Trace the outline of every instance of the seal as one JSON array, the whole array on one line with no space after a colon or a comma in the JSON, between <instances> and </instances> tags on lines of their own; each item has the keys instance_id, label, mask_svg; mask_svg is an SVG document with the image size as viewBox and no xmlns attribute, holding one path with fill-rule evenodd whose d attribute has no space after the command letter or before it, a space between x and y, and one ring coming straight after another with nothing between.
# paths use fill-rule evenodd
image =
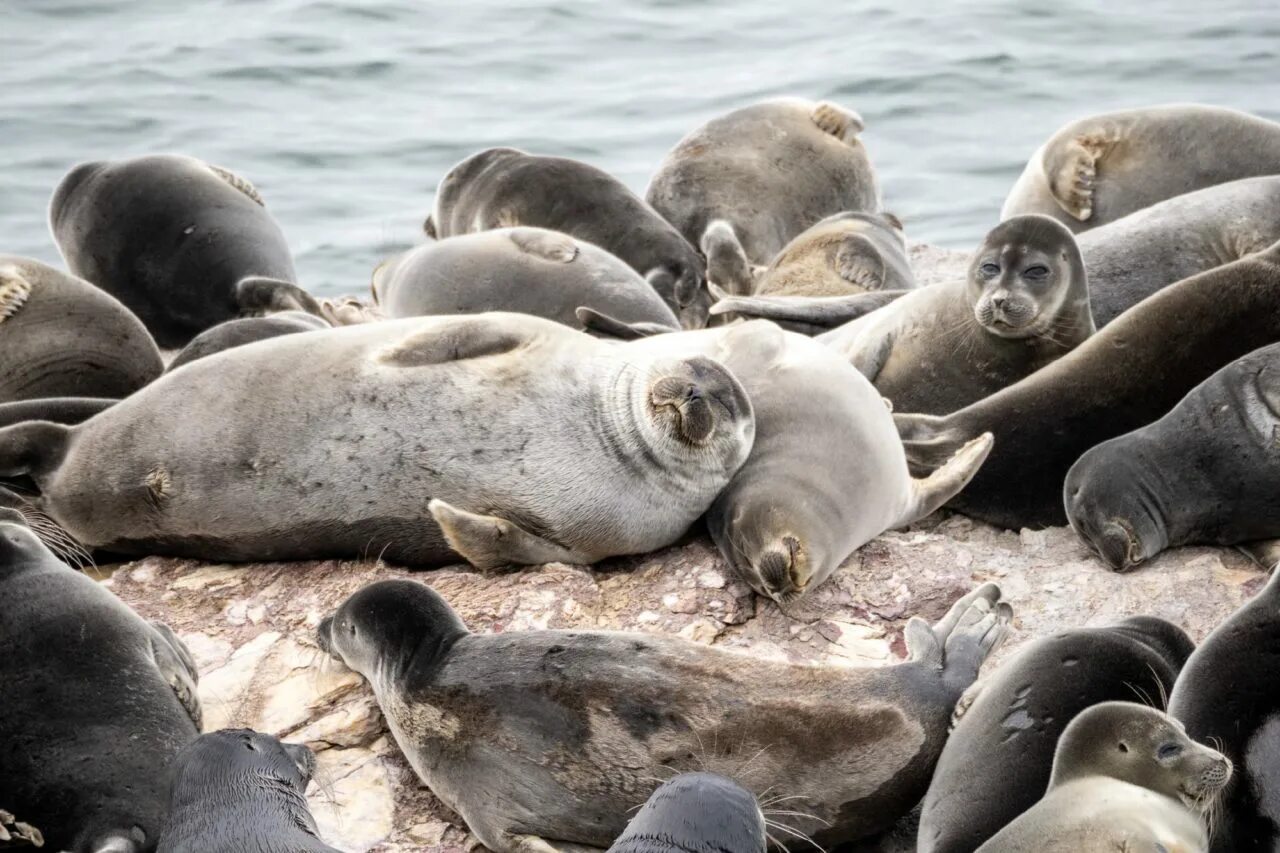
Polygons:
<instances>
[{"instance_id":1,"label":"seal","mask_svg":"<svg viewBox=\"0 0 1280 853\"><path fill-rule=\"evenodd\" d=\"M1192 104L1172 104L1102 114L1073 121L1057 131L1033 155L1003 204L1002 218L1033 212L1053 216L1077 233L1101 225L1174 196L1242 178L1280 173L1280 124L1232 109Z\"/></svg>"},{"instance_id":2,"label":"seal","mask_svg":"<svg viewBox=\"0 0 1280 853\"><path fill-rule=\"evenodd\" d=\"M713 773L693 772L681 774L659 786L609 849L609 853L703 853L707 851L733 851L737 853L765 853L767 833L765 818L753 794L731 779Z\"/></svg>"},{"instance_id":3,"label":"seal","mask_svg":"<svg viewBox=\"0 0 1280 853\"><path fill-rule=\"evenodd\" d=\"M622 553L646 553L675 541L707 508L747 457L755 434L751 404L737 379L712 359L649 356L539 318L497 312L484 315L399 320L282 336L193 361L79 426L26 422L0 431L0 477L28 476L38 492L31 501L82 544L124 554L172 554L219 560L323 559L378 554L409 565L434 565L461 556L482 568L554 561L586 563Z\"/></svg>"},{"instance_id":4,"label":"seal","mask_svg":"<svg viewBox=\"0 0 1280 853\"><path fill-rule=\"evenodd\" d=\"M1061 736L1054 759L1051 781L1043 799L978 848L978 853L1017 853L1032 850L1060 853L1109 850L1206 851L1209 842L1202 816L1232 775L1232 763L1220 753L1188 737L1180 723L1156 709L1127 702L1106 702L1094 705L1073 719Z\"/></svg>"},{"instance_id":5,"label":"seal","mask_svg":"<svg viewBox=\"0 0 1280 853\"><path fill-rule=\"evenodd\" d=\"M223 322L199 334L176 355L166 369L170 372L188 363L228 349L280 336L330 328L330 324L325 319L300 311L287 311L263 317L240 318Z\"/></svg>"},{"instance_id":6,"label":"seal","mask_svg":"<svg viewBox=\"0 0 1280 853\"><path fill-rule=\"evenodd\" d=\"M738 249L753 265L769 265L792 239L828 216L845 211L874 213L880 208L879 189L866 150L859 137L865 125L858 113L831 102L788 98L761 102L722 115L691 131L668 153L649 182L645 199L692 244L699 245L711 224L720 219L732 226L732 237L740 243Z\"/></svg>"},{"instance_id":7,"label":"seal","mask_svg":"<svg viewBox=\"0 0 1280 853\"><path fill-rule=\"evenodd\" d=\"M74 396L119 398L129 395L159 376L164 367L157 346L141 322L121 302L85 281L28 258L0 254L0 364L0 403L51 397Z\"/></svg>"},{"instance_id":8,"label":"seal","mask_svg":"<svg viewBox=\"0 0 1280 853\"><path fill-rule=\"evenodd\" d=\"M49 209L50 229L70 270L117 297L142 320L162 348L182 348L197 334L227 319L295 309L319 315L318 303L298 285L290 251L278 225L265 208L261 195L249 182L227 170L184 155L153 155L118 161L85 162L74 167L56 188Z\"/></svg>"},{"instance_id":9,"label":"seal","mask_svg":"<svg viewBox=\"0 0 1280 853\"><path fill-rule=\"evenodd\" d=\"M635 270L605 250L562 233L539 228L517 227L451 237L413 249L383 263L373 272L372 291L377 305L389 318L476 313L498 310L532 314L581 329L574 309L584 305L628 322L647 322L678 329L680 321L653 288Z\"/></svg>"},{"instance_id":10,"label":"seal","mask_svg":"<svg viewBox=\"0 0 1280 853\"><path fill-rule=\"evenodd\" d=\"M1275 849L1280 842L1280 794L1275 773L1277 752L1280 747L1280 720L1274 687L1278 672L1274 651L1280 631L1276 616L1280 603L1280 575L1274 574L1258 593L1212 631L1190 657L1170 697L1169 713L1184 724L1190 737L1217 745L1239 770L1226 786L1221 799L1222 811L1213 829L1212 846L1214 853Z\"/></svg>"},{"instance_id":11,"label":"seal","mask_svg":"<svg viewBox=\"0 0 1280 853\"><path fill-rule=\"evenodd\" d=\"M1280 247L1279 243L1265 251L1181 281L1144 300L1068 354L1016 384L948 415L897 414L895 418L909 460L917 474L931 469L976 435L995 433L995 448L977 476L949 505L963 513L1005 528L1066 524L1062 490L1068 470L1089 448L1152 422L1169 412L1189 391L1221 367L1265 345L1280 341Z\"/></svg>"},{"instance_id":12,"label":"seal","mask_svg":"<svg viewBox=\"0 0 1280 853\"><path fill-rule=\"evenodd\" d=\"M197 736L201 718L195 666L185 647L165 625L146 622L103 586L56 559L15 510L0 508L0 636L5 637L0 674L6 693L0 711L0 803L42 833L48 849L77 853L137 853L154 848L166 810L165 771L173 756Z\"/></svg>"},{"instance_id":13,"label":"seal","mask_svg":"<svg viewBox=\"0 0 1280 853\"><path fill-rule=\"evenodd\" d=\"M706 324L709 299L704 286L705 264L697 249L647 203L610 174L588 164L567 158L534 155L514 148L493 148L477 153L453 167L437 188L434 210L423 227L428 236L440 239L497 228L527 226L562 232L610 252L645 277L686 327L699 328Z\"/></svg>"},{"instance_id":14,"label":"seal","mask_svg":"<svg viewBox=\"0 0 1280 853\"><path fill-rule=\"evenodd\" d=\"M1162 706L1194 646L1185 633L1173 624L1154 617L1133 617L1110 626L1069 630L1031 642L1006 663L976 683L959 703L956 723L939 760L923 804L917 848L920 853L970 853L1034 805L1049 785L1055 749L1067 724L1088 707L1103 702L1129 699Z\"/></svg>"},{"instance_id":15,"label":"seal","mask_svg":"<svg viewBox=\"0 0 1280 853\"><path fill-rule=\"evenodd\" d=\"M806 666L742 655L671 636L603 631L539 631L472 634L443 599L426 585L400 579L373 583L354 594L318 626L319 645L368 679L396 741L421 779L494 852L549 851L565 843L607 848L625 829L627 810L644 801L670 772L701 770L731 777L758 797L765 789L786 793L799 817L793 828L824 847L876 833L910 810L926 789L956 701L1004 632L1011 614L995 585L986 584L958 601L934 627L917 616L906 625L907 662L866 668Z\"/></svg>"},{"instance_id":16,"label":"seal","mask_svg":"<svg viewBox=\"0 0 1280 853\"><path fill-rule=\"evenodd\" d=\"M175 758L171 769L170 810L167 824L160 837L156 853L239 853L246 850L289 851L296 853L341 853L322 841L304 795L315 769L315 756L307 746L283 743L274 737L251 730L227 730L201 735Z\"/></svg>"},{"instance_id":17,"label":"seal","mask_svg":"<svg viewBox=\"0 0 1280 853\"><path fill-rule=\"evenodd\" d=\"M1280 426L1280 343L1262 348L1226 366L1191 391L1180 403L1158 421L1090 449L1070 468L1063 487L1067 517L1077 534L1113 569L1127 571L1168 548L1191 544L1233 545L1280 538L1280 524L1273 519L1277 503L1274 485L1280 477L1280 461L1274 458L1274 437Z\"/></svg>"}]
</instances>

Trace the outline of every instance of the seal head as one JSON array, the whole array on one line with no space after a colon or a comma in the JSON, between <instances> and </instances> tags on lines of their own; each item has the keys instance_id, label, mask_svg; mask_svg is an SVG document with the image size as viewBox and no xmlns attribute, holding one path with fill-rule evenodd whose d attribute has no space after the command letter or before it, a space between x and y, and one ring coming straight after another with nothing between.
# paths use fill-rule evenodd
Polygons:
<instances>
[{"instance_id":1,"label":"seal head","mask_svg":"<svg viewBox=\"0 0 1280 853\"><path fill-rule=\"evenodd\" d=\"M699 853L706 851L732 851L736 853L763 853L767 848L764 817L753 794L729 778L714 773L696 772L682 774L661 785L652 795L628 825L626 830L609 849L609 853Z\"/></svg>"}]
</instances>

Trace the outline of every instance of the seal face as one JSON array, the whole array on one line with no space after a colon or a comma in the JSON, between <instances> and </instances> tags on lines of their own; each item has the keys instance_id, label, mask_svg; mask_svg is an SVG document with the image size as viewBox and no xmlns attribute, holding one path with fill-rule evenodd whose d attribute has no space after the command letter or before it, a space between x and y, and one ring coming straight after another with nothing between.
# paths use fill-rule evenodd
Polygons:
<instances>
[{"instance_id":1,"label":"seal face","mask_svg":"<svg viewBox=\"0 0 1280 853\"><path fill-rule=\"evenodd\" d=\"M201 717L194 664L185 647L165 625L146 622L102 586L58 560L13 509L0 509L0 635L5 638L0 674L6 693L0 708L0 803L42 833L48 849L83 852L107 850L138 853L154 847L166 811L165 773L171 758L197 736Z\"/></svg>"},{"instance_id":2,"label":"seal face","mask_svg":"<svg viewBox=\"0 0 1280 853\"><path fill-rule=\"evenodd\" d=\"M1056 745L1068 723L1087 708L1100 702L1135 699L1159 704L1168 696L1194 645L1181 629L1161 619L1138 616L1108 627L1070 630L1030 643L1013 658L975 684L960 702L956 723L944 749L923 802L918 843L919 853L967 853L977 848L1038 801L1049 784Z\"/></svg>"},{"instance_id":3,"label":"seal face","mask_svg":"<svg viewBox=\"0 0 1280 853\"><path fill-rule=\"evenodd\" d=\"M767 832L764 816L753 794L731 779L713 773L697 772L680 774L657 788L609 849L609 853L696 853L713 850L741 853L765 853Z\"/></svg>"},{"instance_id":4,"label":"seal face","mask_svg":"<svg viewBox=\"0 0 1280 853\"><path fill-rule=\"evenodd\" d=\"M306 746L283 743L272 736L249 730L223 730L200 736L175 758L171 770L170 808L168 820L157 847L157 853L234 853L252 849L297 851L301 853L339 853L321 841L304 794L315 769L315 756Z\"/></svg>"},{"instance_id":5,"label":"seal face","mask_svg":"<svg viewBox=\"0 0 1280 853\"><path fill-rule=\"evenodd\" d=\"M423 584L395 579L372 584L353 595L318 626L318 645L368 679L397 742L418 774L488 848L499 853L545 849L546 840L606 848L625 832L627 812L648 799L662 775L699 770L729 777L753 793L784 788L808 817L797 818L793 828L823 846L876 833L910 810L923 792L943 742L951 710L1012 617L996 586L987 584L962 599L934 627L916 617L907 625L908 662L864 669L797 666L743 656L667 636L617 632L541 631L472 635L445 601Z\"/></svg>"}]
</instances>

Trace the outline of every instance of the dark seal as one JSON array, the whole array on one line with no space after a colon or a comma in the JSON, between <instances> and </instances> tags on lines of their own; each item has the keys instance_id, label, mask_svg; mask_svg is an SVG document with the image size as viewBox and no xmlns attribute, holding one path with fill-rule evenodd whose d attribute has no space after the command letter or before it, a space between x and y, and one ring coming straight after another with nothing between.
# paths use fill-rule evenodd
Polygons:
<instances>
[{"instance_id":1,"label":"dark seal","mask_svg":"<svg viewBox=\"0 0 1280 853\"><path fill-rule=\"evenodd\" d=\"M609 853L708 853L713 850L728 853L765 853L767 834L765 818L753 794L729 778L712 773L693 772L679 775L659 787L648 799L621 835L609 849Z\"/></svg>"},{"instance_id":2,"label":"dark seal","mask_svg":"<svg viewBox=\"0 0 1280 853\"><path fill-rule=\"evenodd\" d=\"M288 311L263 317L240 318L223 322L198 335L180 351L168 365L167 371L172 371L193 361L233 348L280 336L330 328L330 324L319 317L300 311Z\"/></svg>"}]
</instances>

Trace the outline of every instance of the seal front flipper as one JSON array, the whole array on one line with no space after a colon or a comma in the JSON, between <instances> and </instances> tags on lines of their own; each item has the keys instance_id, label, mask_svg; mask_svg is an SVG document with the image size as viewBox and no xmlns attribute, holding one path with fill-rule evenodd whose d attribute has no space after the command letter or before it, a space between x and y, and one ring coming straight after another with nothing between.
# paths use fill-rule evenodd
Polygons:
<instances>
[{"instance_id":1,"label":"seal front flipper","mask_svg":"<svg viewBox=\"0 0 1280 853\"><path fill-rule=\"evenodd\" d=\"M228 184L261 206L265 207L264 200L254 185L231 170L211 164L206 164L211 171Z\"/></svg>"},{"instance_id":2,"label":"seal front flipper","mask_svg":"<svg viewBox=\"0 0 1280 853\"><path fill-rule=\"evenodd\" d=\"M707 281L734 295L746 295L753 292L756 284L751 265L742 246L731 224L724 220L713 220L707 227L701 239L701 249L707 260Z\"/></svg>"},{"instance_id":3,"label":"seal front flipper","mask_svg":"<svg viewBox=\"0 0 1280 853\"><path fill-rule=\"evenodd\" d=\"M865 347L856 352L850 360L851 365L865 376L873 384L887 361L892 350L896 338L896 334L886 333L873 346ZM886 401L892 413L892 406L891 401Z\"/></svg>"},{"instance_id":4,"label":"seal front flipper","mask_svg":"<svg viewBox=\"0 0 1280 853\"><path fill-rule=\"evenodd\" d=\"M649 322L626 323L609 315L586 306L579 306L574 312L586 331L623 340L634 340L657 335L681 331L677 328L667 327L657 323Z\"/></svg>"},{"instance_id":5,"label":"seal front flipper","mask_svg":"<svg viewBox=\"0 0 1280 853\"><path fill-rule=\"evenodd\" d=\"M355 297L347 296L338 298L324 298L319 300L320 317L333 327L349 326L381 321L386 317L378 306L365 304Z\"/></svg>"},{"instance_id":6,"label":"seal front flipper","mask_svg":"<svg viewBox=\"0 0 1280 853\"><path fill-rule=\"evenodd\" d=\"M186 646L166 624L153 620L149 625L153 630L151 645L153 659L161 675L173 690L179 701L187 712L198 731L202 730L203 713L197 690L199 677L197 667Z\"/></svg>"},{"instance_id":7,"label":"seal front flipper","mask_svg":"<svg viewBox=\"0 0 1280 853\"><path fill-rule=\"evenodd\" d=\"M515 227L508 232L508 237L515 246L522 251L555 262L570 264L579 254L579 246L569 235L543 229Z\"/></svg>"},{"instance_id":8,"label":"seal front flipper","mask_svg":"<svg viewBox=\"0 0 1280 853\"><path fill-rule=\"evenodd\" d=\"M517 324L508 325L491 322L483 314L470 318L414 332L378 351L375 357L379 363L390 366L408 368L439 364L508 353L529 342L531 336Z\"/></svg>"},{"instance_id":9,"label":"seal front flipper","mask_svg":"<svg viewBox=\"0 0 1280 853\"><path fill-rule=\"evenodd\" d=\"M557 562L581 564L588 561L581 555L534 534L503 518L466 512L435 498L428 504L428 509L443 532L450 547L475 567L483 570L515 565L538 565L551 562Z\"/></svg>"},{"instance_id":10,"label":"seal front flipper","mask_svg":"<svg viewBox=\"0 0 1280 853\"><path fill-rule=\"evenodd\" d=\"M957 698L974 683L981 665L1003 638L1013 613L1008 604L1001 602L1001 591L995 584L986 583L959 599L936 625L931 626L919 616L910 619L904 633L909 660L922 663L941 672L945 681L956 690Z\"/></svg>"},{"instance_id":11,"label":"seal front flipper","mask_svg":"<svg viewBox=\"0 0 1280 853\"><path fill-rule=\"evenodd\" d=\"M963 489L975 475L989 454L995 440L991 433L984 433L978 437L968 442L947 461L926 477L912 480L912 500L901 518L892 526L897 527L909 524L934 512Z\"/></svg>"},{"instance_id":12,"label":"seal front flipper","mask_svg":"<svg viewBox=\"0 0 1280 853\"><path fill-rule=\"evenodd\" d=\"M844 142L851 144L865 128L864 121L858 113L846 108L828 101L822 101L817 104L812 113L812 119L818 128Z\"/></svg>"},{"instance_id":13,"label":"seal front flipper","mask_svg":"<svg viewBox=\"0 0 1280 853\"><path fill-rule=\"evenodd\" d=\"M887 305L912 291L906 290L891 290L836 296L814 297L792 296L730 296L712 304L710 312L713 316L732 312L746 316L805 324L826 329L830 329L861 317Z\"/></svg>"},{"instance_id":14,"label":"seal front flipper","mask_svg":"<svg viewBox=\"0 0 1280 853\"><path fill-rule=\"evenodd\" d=\"M254 316L287 311L300 311L323 318L321 307L316 299L295 283L262 276L248 276L237 282L234 291L234 298L241 315Z\"/></svg>"},{"instance_id":15,"label":"seal front flipper","mask_svg":"<svg viewBox=\"0 0 1280 853\"><path fill-rule=\"evenodd\" d=\"M878 291L884 284L887 273L884 260L880 251L871 240L860 234L848 234L840 243L835 253L834 266L841 278L853 285L862 287L869 291Z\"/></svg>"},{"instance_id":16,"label":"seal front flipper","mask_svg":"<svg viewBox=\"0 0 1280 853\"><path fill-rule=\"evenodd\" d=\"M1062 209L1079 221L1086 221L1092 217L1094 202L1093 196L1099 166L1109 147L1107 137L1097 134L1075 135L1070 139L1048 145L1041 156L1042 167L1052 196Z\"/></svg>"}]
</instances>

